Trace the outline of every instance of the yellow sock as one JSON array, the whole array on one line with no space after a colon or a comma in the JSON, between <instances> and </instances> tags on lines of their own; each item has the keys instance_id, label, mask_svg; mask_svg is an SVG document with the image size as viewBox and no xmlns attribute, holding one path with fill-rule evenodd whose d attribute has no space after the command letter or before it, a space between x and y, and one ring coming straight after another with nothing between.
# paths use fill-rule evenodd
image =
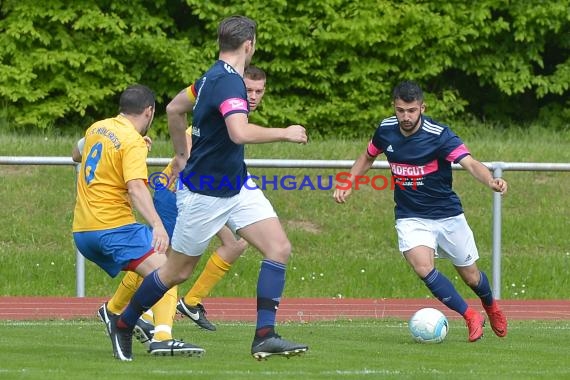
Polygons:
<instances>
[{"instance_id":1,"label":"yellow sock","mask_svg":"<svg viewBox=\"0 0 570 380\"><path fill-rule=\"evenodd\" d=\"M177 297L177 286L172 287L174 288L169 289L161 299L151 308L154 318L154 326L155 324L153 340L160 341L168 340L172 339L172 326L176 311Z\"/></svg>"},{"instance_id":2,"label":"yellow sock","mask_svg":"<svg viewBox=\"0 0 570 380\"><path fill-rule=\"evenodd\" d=\"M146 321L151 323L154 324L154 315L152 311L152 309L150 309L143 313L141 317Z\"/></svg>"},{"instance_id":3,"label":"yellow sock","mask_svg":"<svg viewBox=\"0 0 570 380\"><path fill-rule=\"evenodd\" d=\"M184 297L184 302L190 306L194 306L202 302L202 298L207 297L211 291L229 270L232 264L228 263L217 254L215 251L211 256L206 264L204 269L192 287Z\"/></svg>"},{"instance_id":4,"label":"yellow sock","mask_svg":"<svg viewBox=\"0 0 570 380\"><path fill-rule=\"evenodd\" d=\"M143 277L139 276L137 273L129 271L124 276L115 293L112 298L108 301L107 308L109 311L115 314L120 314L127 305L131 299L133 295L140 285L142 283Z\"/></svg>"}]
</instances>

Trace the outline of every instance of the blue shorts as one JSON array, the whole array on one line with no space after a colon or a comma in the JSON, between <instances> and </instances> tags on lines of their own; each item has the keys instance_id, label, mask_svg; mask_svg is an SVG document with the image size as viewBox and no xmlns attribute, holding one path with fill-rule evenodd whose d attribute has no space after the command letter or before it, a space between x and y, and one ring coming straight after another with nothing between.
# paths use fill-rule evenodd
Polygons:
<instances>
[{"instance_id":1,"label":"blue shorts","mask_svg":"<svg viewBox=\"0 0 570 380\"><path fill-rule=\"evenodd\" d=\"M176 193L165 189L161 190L157 190L154 192L153 201L155 208L161 219L170 240L172 240L173 233L176 221L177 216Z\"/></svg>"},{"instance_id":2,"label":"blue shorts","mask_svg":"<svg viewBox=\"0 0 570 380\"><path fill-rule=\"evenodd\" d=\"M135 260L140 258L152 250L152 232L148 226L139 223L135 223L115 228L105 230L74 232L73 235L76 246L83 256L96 264L108 273L111 277L115 277L128 265L131 260Z\"/></svg>"}]
</instances>

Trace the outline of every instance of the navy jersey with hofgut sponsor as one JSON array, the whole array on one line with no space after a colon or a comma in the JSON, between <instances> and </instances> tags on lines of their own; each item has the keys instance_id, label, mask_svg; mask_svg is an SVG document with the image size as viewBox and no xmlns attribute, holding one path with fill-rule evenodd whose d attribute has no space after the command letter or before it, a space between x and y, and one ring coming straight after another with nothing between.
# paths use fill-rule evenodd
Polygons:
<instances>
[{"instance_id":1,"label":"navy jersey with hofgut sponsor","mask_svg":"<svg viewBox=\"0 0 570 380\"><path fill-rule=\"evenodd\" d=\"M230 138L224 118L235 113L249 113L246 88L242 77L228 64L219 59L207 72L192 85L196 99L192 115L192 146L191 153L185 168L181 174L181 180L190 191L206 195L218 197L229 197L239 194L244 179L248 174L244 160L244 146L233 142Z\"/></svg>"},{"instance_id":2,"label":"navy jersey with hofgut sponsor","mask_svg":"<svg viewBox=\"0 0 570 380\"><path fill-rule=\"evenodd\" d=\"M452 189L452 173L451 162L456 163L470 153L460 138L451 131L447 126L439 124L428 117L422 116L420 128L413 134L405 137L401 132L397 118L393 116L381 122L368 146L368 153L372 156L376 156L382 153L386 155L393 175L401 185L396 185L394 189L395 213L396 219L415 217L430 219L440 219L455 216L464 212L459 198Z\"/></svg>"}]
</instances>

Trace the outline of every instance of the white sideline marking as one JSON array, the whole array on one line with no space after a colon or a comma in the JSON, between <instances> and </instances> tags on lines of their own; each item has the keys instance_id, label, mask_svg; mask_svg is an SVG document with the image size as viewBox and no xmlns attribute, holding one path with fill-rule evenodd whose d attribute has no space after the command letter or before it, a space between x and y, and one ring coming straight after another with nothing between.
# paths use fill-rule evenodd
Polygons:
<instances>
[{"instance_id":1,"label":"white sideline marking","mask_svg":"<svg viewBox=\"0 0 570 380\"><path fill-rule=\"evenodd\" d=\"M339 370L314 372L298 371L264 371L252 370L240 371L236 370L232 371L178 370L166 370L156 371L158 370L147 371L151 374L180 376L185 375L228 376L260 375L279 376L312 376L319 375L348 377L352 376L381 375L404 375L409 376L430 374L445 375L454 375L453 371L439 371L432 369L401 371L396 370L374 369L364 368L360 370ZM15 374L21 376L22 374L29 375L33 375L39 372L43 374L49 374L51 373L61 375L61 370L56 370L43 368L39 370L36 368L30 369L26 368L16 369L6 369L0 368L0 375L8 375ZM533 371L514 371L511 375L531 376L535 377L553 374L547 370L541 370L537 369Z\"/></svg>"},{"instance_id":2,"label":"white sideline marking","mask_svg":"<svg viewBox=\"0 0 570 380\"><path fill-rule=\"evenodd\" d=\"M184 375L223 375L227 376L246 375L281 376L285 375L290 376L294 375L297 376L330 375L345 375L349 376L354 375L363 375L378 374L393 375L402 374L402 371L397 371L378 369L367 369L365 368L361 370L345 370L323 371L314 372L285 370L281 371L253 371L249 370L243 371L236 370L228 371L217 371L195 370L178 370L174 371L164 370L155 370L147 371L151 374L160 375L173 375L177 376Z\"/></svg>"}]
</instances>

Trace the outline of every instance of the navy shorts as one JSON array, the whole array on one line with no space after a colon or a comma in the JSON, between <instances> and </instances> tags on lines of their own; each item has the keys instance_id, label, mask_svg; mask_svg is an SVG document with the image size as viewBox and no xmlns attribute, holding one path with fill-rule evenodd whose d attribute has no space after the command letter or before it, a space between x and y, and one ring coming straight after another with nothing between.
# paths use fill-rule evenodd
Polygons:
<instances>
[{"instance_id":1,"label":"navy shorts","mask_svg":"<svg viewBox=\"0 0 570 380\"><path fill-rule=\"evenodd\" d=\"M170 240L172 240L173 233L176 221L177 216L176 193L166 189L162 190L157 190L154 192L153 201L156 210L160 217L163 224L168 235Z\"/></svg>"}]
</instances>

